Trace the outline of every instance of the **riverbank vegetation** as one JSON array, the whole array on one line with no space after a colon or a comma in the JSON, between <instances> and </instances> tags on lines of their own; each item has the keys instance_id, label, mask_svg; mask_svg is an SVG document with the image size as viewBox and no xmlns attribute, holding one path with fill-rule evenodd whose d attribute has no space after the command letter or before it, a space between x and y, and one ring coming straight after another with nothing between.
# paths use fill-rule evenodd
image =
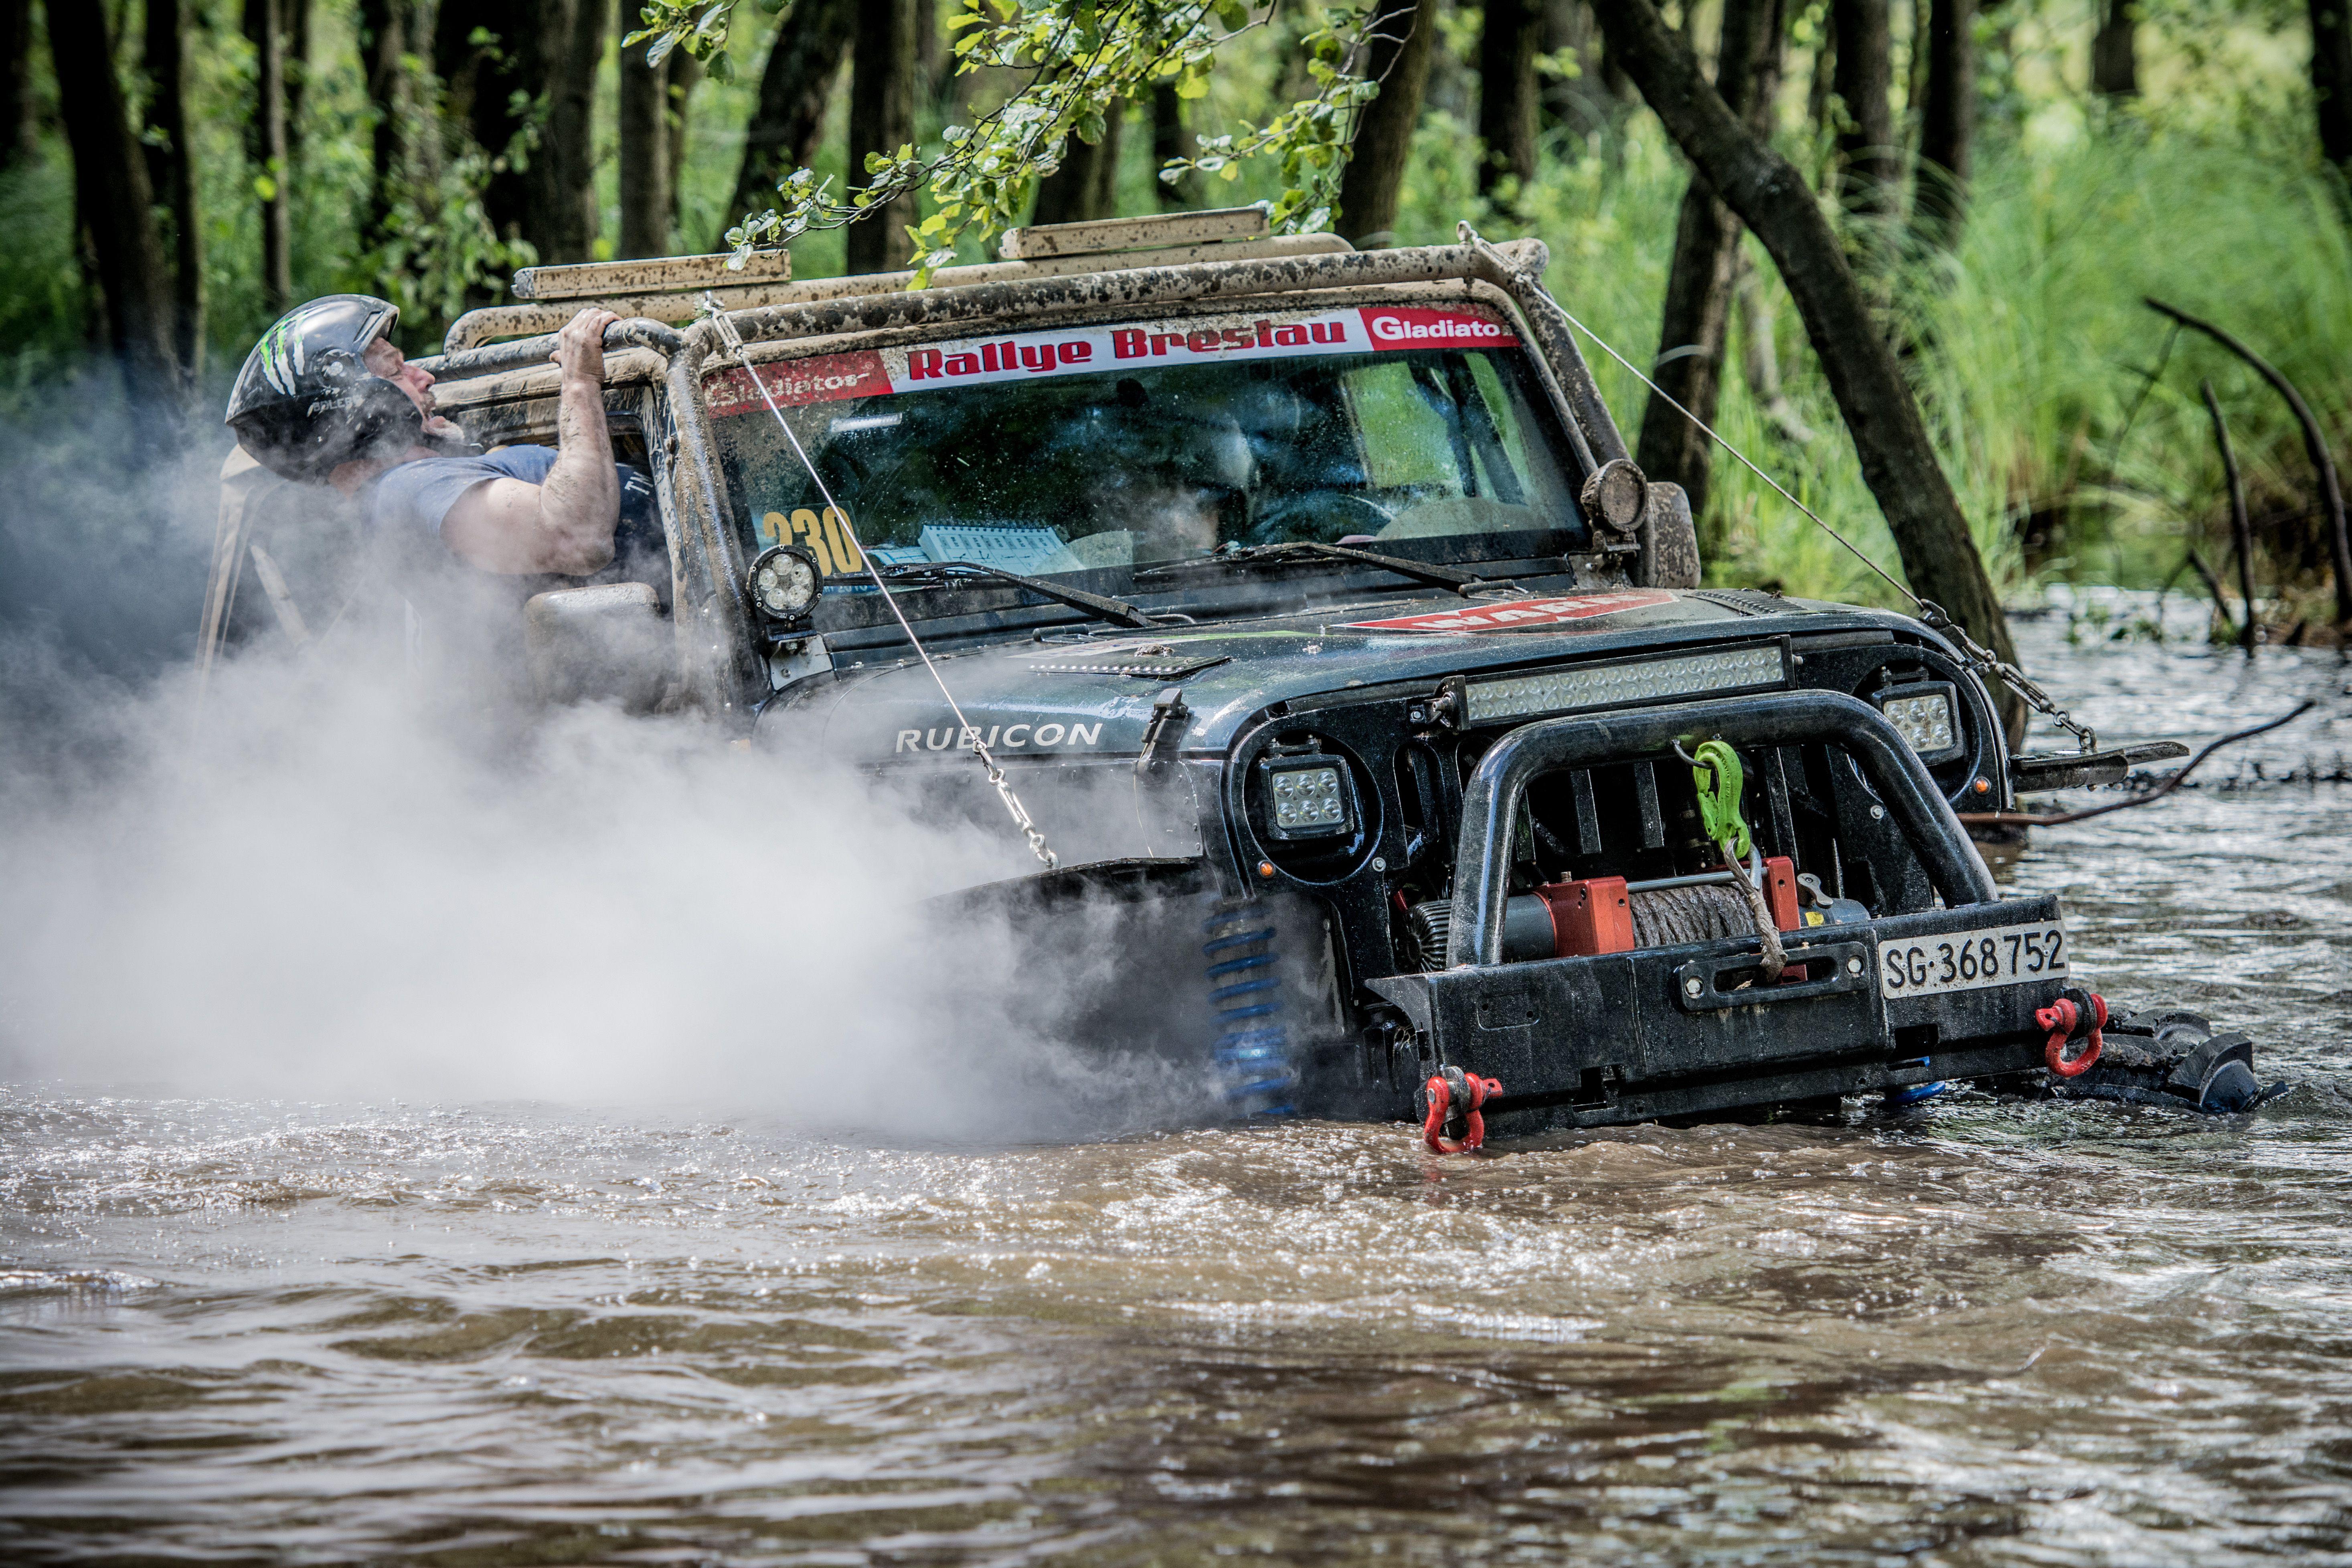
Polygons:
<instances>
[{"instance_id":1,"label":"riverbank vegetation","mask_svg":"<svg viewBox=\"0 0 2352 1568\"><path fill-rule=\"evenodd\" d=\"M2327 527L2301 437L2283 403L2241 363L2146 309L2150 295L2228 326L2300 386L2338 450L2352 433L2352 251L2343 175L2325 153L2309 13L2279 0L2004 0L1967 6L1966 71L1938 70L1927 44L1952 0L1827 0L1782 7L1737 0L1773 29L1753 124L1813 184L1864 279L1995 584L2014 598L2045 579L2151 584L2182 576L2190 552L2231 584L2226 485L2200 383L2210 379L2246 473L2258 593L2274 636L2333 619ZM346 288L395 298L413 349L526 262L715 247L745 214L747 129L769 179L801 162L847 187L853 140L894 130L855 58L876 27L850 0L741 6L719 61L674 53L656 73L619 42L636 20L584 0L133 0L108 10L101 66L121 92L148 197L195 445L222 444L209 412L254 336L285 301ZM1492 236L1533 232L1551 247L1553 290L1603 342L1646 370L1695 357L1660 331L1689 165L1607 54L1582 0L1484 7L1424 0L1426 68L1395 178L1394 243L1444 241L1464 216ZM0 404L23 421L117 388L103 246L77 192L66 109L94 90L54 44L40 8L12 0L9 102L0 105ZM1091 146L1076 141L1036 201L1057 218L1274 198L1286 182L1258 163L1159 181L1160 163L1309 93L1298 44L1325 16L1303 4L1255 14L1201 80L1138 97ZM1891 570L1898 558L1793 303L1755 238L1736 238L1718 343L1721 433ZM1885 603L1894 593L1719 448L1706 462L1702 542L1715 580ZM926 148L1013 90L1010 72L950 70L959 0L940 0L898 47L908 137ZM1966 89L1965 203L1946 202L1936 97ZM1587 350L1631 444L1643 421L1646 390L1603 349ZM798 277L843 271L848 241L839 229L810 232L793 246ZM1665 16L1712 62L1727 6L1710 1ZM1874 18L1885 56L1875 88L1864 68Z\"/></svg>"}]
</instances>

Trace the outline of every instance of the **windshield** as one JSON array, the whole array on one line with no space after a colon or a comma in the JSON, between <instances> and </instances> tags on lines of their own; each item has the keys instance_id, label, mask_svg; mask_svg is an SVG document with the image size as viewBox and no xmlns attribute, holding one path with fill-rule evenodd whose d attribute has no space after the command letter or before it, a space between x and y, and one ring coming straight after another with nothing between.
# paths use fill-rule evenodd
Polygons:
<instances>
[{"instance_id":1,"label":"windshield","mask_svg":"<svg viewBox=\"0 0 2352 1568\"><path fill-rule=\"evenodd\" d=\"M1558 553L1590 542L1575 502L1566 439L1523 349L1502 317L1474 306L1442 310L1382 306L1306 313L1196 317L1157 323L1003 335L767 363L758 373L861 539L885 565L962 560L1034 575L1185 560L1226 546L1309 541L1381 548L1406 540L1433 542L1409 553L1438 562ZM743 368L710 377L711 411L743 542L753 551L782 542L806 546L827 578L862 571L862 563Z\"/></svg>"}]
</instances>

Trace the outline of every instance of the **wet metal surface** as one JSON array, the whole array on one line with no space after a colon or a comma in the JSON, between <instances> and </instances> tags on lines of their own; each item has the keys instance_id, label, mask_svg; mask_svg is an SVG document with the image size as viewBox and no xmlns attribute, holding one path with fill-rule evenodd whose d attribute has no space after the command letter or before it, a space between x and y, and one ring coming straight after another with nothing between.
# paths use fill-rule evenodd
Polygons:
<instances>
[{"instance_id":1,"label":"wet metal surface","mask_svg":"<svg viewBox=\"0 0 2352 1568\"><path fill-rule=\"evenodd\" d=\"M16 1086L0 1098L0 1560L532 1562L1193 1562L1229 1552L1293 1562L2231 1563L2352 1557L2352 847L2346 786L2259 783L2352 748L2352 674L2327 655L2268 655L2250 677L2233 654L2136 643L2070 648L2046 620L2020 628L2028 659L2112 742L2222 732L2317 693L2323 712L2210 764L2211 785L2046 837L2004 874L2016 889L2064 895L2082 966L2111 997L2200 1006L2258 1037L2266 1071L2304 1086L2248 1119L1963 1099L1829 1125L1615 1130L1450 1163L1423 1158L1401 1128L1295 1124L1058 1148L940 1152L808 1143L740 1121L663 1122L545 1108L272 1105Z\"/></svg>"}]
</instances>

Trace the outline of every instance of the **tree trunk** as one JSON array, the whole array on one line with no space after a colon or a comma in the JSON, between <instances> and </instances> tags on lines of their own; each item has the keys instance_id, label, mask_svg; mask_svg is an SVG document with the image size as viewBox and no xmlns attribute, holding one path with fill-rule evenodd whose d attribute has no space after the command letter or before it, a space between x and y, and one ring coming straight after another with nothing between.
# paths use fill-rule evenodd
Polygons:
<instances>
[{"instance_id":1,"label":"tree trunk","mask_svg":"<svg viewBox=\"0 0 2352 1568\"><path fill-rule=\"evenodd\" d=\"M2094 91L2109 98L2126 98L2137 95L2136 37L2138 0L2103 0L2100 25L2093 39L2091 57L2091 81Z\"/></svg>"},{"instance_id":2,"label":"tree trunk","mask_svg":"<svg viewBox=\"0 0 2352 1568\"><path fill-rule=\"evenodd\" d=\"M1372 35L1366 50L1365 68L1368 78L1381 84L1379 96L1363 107L1352 137L1339 195L1339 232L1360 248L1383 247L1392 243L1402 183L1426 85L1435 34L1434 0L1381 0L1367 25Z\"/></svg>"},{"instance_id":3,"label":"tree trunk","mask_svg":"<svg viewBox=\"0 0 2352 1568\"><path fill-rule=\"evenodd\" d=\"M1543 0L1542 49L1547 55L1565 55L1575 63L1576 75L1560 74L1539 79L1538 96L1542 127L1561 130L1582 140L1612 125L1612 102L1603 80L1600 39L1586 0Z\"/></svg>"},{"instance_id":4,"label":"tree trunk","mask_svg":"<svg viewBox=\"0 0 2352 1568\"><path fill-rule=\"evenodd\" d=\"M1705 518L1713 445L1697 426L1717 421L1739 229L1738 221L1718 198L1702 174L1694 173L1683 198L1664 307L1659 351L1652 374L1657 384L1645 407L1635 461L1650 478L1675 482L1686 491L1694 518ZM1769 137L1785 22L1779 0L1725 0L1716 89L1730 110L1746 118L1759 136Z\"/></svg>"},{"instance_id":5,"label":"tree trunk","mask_svg":"<svg viewBox=\"0 0 2352 1568\"><path fill-rule=\"evenodd\" d=\"M1835 32L1826 24L1816 30L1814 50L1809 77L1807 99L1807 121L1818 143L1830 141L1834 135Z\"/></svg>"},{"instance_id":6,"label":"tree trunk","mask_svg":"<svg viewBox=\"0 0 2352 1568\"><path fill-rule=\"evenodd\" d=\"M408 46L406 0L361 0L359 47L372 116L370 187L362 243L372 249L382 246L388 237L391 214L397 199L405 126L414 108L404 58Z\"/></svg>"},{"instance_id":7,"label":"tree trunk","mask_svg":"<svg viewBox=\"0 0 2352 1568\"><path fill-rule=\"evenodd\" d=\"M870 153L892 154L914 139L914 0L859 0L853 55L849 133L851 188L866 184L866 157ZM913 253L907 228L915 219L917 203L910 191L874 208L846 230L846 270L853 274L888 271L906 267Z\"/></svg>"},{"instance_id":8,"label":"tree trunk","mask_svg":"<svg viewBox=\"0 0 2352 1568\"><path fill-rule=\"evenodd\" d=\"M1840 194L1848 210L1865 217L1886 218L1896 211L1895 188L1900 176L1900 148L1891 107L1892 58L1888 0L1831 0L1831 19L1835 40L1832 87L1844 110L1836 142L1842 167Z\"/></svg>"},{"instance_id":9,"label":"tree trunk","mask_svg":"<svg viewBox=\"0 0 2352 1568\"><path fill-rule=\"evenodd\" d=\"M667 255L672 205L669 188L669 118L667 62L651 66L646 63L647 44L622 47L618 69L619 228L616 256L625 258Z\"/></svg>"},{"instance_id":10,"label":"tree trunk","mask_svg":"<svg viewBox=\"0 0 2352 1568\"><path fill-rule=\"evenodd\" d=\"M1074 133L1066 142L1059 169L1040 181L1031 224L1041 225L1094 220L1116 216L1116 183L1125 105L1116 103L1106 112L1104 132L1098 143L1087 144Z\"/></svg>"},{"instance_id":11,"label":"tree trunk","mask_svg":"<svg viewBox=\"0 0 2352 1568\"><path fill-rule=\"evenodd\" d=\"M1187 130L1182 101L1172 83L1161 83L1153 88L1151 100L1153 180L1158 205L1164 209L1193 209L1206 205L1198 174L1188 174L1172 182L1160 179L1160 173L1173 159L1192 156L1197 150Z\"/></svg>"},{"instance_id":12,"label":"tree trunk","mask_svg":"<svg viewBox=\"0 0 2352 1568\"><path fill-rule=\"evenodd\" d=\"M760 81L757 102L745 131L742 161L724 225L731 227L742 216L772 206L775 184L784 175L813 162L823 132L827 108L844 58L848 53L857 16L857 0L796 0L773 40Z\"/></svg>"},{"instance_id":13,"label":"tree trunk","mask_svg":"<svg viewBox=\"0 0 2352 1568\"><path fill-rule=\"evenodd\" d=\"M1975 113L1975 5L1972 0L1931 0L1924 52L1927 58L1918 163L1915 176L1914 226L1923 241L1943 250L1956 249L1965 221Z\"/></svg>"},{"instance_id":14,"label":"tree trunk","mask_svg":"<svg viewBox=\"0 0 2352 1568\"><path fill-rule=\"evenodd\" d=\"M287 115L289 141L289 158L299 158L303 108L311 57L312 0L281 0L281 26L285 34L285 63Z\"/></svg>"},{"instance_id":15,"label":"tree trunk","mask_svg":"<svg viewBox=\"0 0 2352 1568\"><path fill-rule=\"evenodd\" d=\"M0 170L13 167L31 156L37 144L30 64L33 41L31 0L0 0Z\"/></svg>"},{"instance_id":16,"label":"tree trunk","mask_svg":"<svg viewBox=\"0 0 2352 1568\"><path fill-rule=\"evenodd\" d=\"M668 163L667 182L671 205L670 222L673 231L683 228L683 181L693 93L705 73L700 60L682 52L675 52L664 62L667 72L666 146Z\"/></svg>"},{"instance_id":17,"label":"tree trunk","mask_svg":"<svg viewBox=\"0 0 2352 1568\"><path fill-rule=\"evenodd\" d=\"M188 18L184 0L147 0L144 63L150 84L147 146L152 195L171 213L173 297L173 344L185 388L193 394L202 376L204 341L203 251L195 179L186 122L184 37Z\"/></svg>"},{"instance_id":18,"label":"tree trunk","mask_svg":"<svg viewBox=\"0 0 2352 1568\"><path fill-rule=\"evenodd\" d=\"M535 202L541 216L531 237L544 261L568 262L590 260L601 226L595 194L594 92L611 6L608 0L547 0L552 69L546 89L548 100L546 131L532 163Z\"/></svg>"},{"instance_id":19,"label":"tree trunk","mask_svg":"<svg viewBox=\"0 0 2352 1568\"><path fill-rule=\"evenodd\" d=\"M594 202L592 121L594 85L608 6L598 0L476 0L470 5L445 5L439 18L436 52L473 139L499 163L481 193L484 212L501 238L526 240L543 264L587 260L599 227ZM472 41L477 28L490 37L486 45Z\"/></svg>"},{"instance_id":20,"label":"tree trunk","mask_svg":"<svg viewBox=\"0 0 2352 1568\"><path fill-rule=\"evenodd\" d=\"M261 196L262 289L265 312L274 317L290 309L292 287L290 274L290 167L289 155L286 81L285 16L283 0L248 0L245 9L246 28L257 52L253 146L262 172L258 185Z\"/></svg>"},{"instance_id":21,"label":"tree trunk","mask_svg":"<svg viewBox=\"0 0 2352 1568\"><path fill-rule=\"evenodd\" d=\"M927 97L936 93L952 62L941 43L938 0L916 0L914 55L917 78L920 92Z\"/></svg>"},{"instance_id":22,"label":"tree trunk","mask_svg":"<svg viewBox=\"0 0 2352 1568\"><path fill-rule=\"evenodd\" d=\"M1748 129L1704 79L1688 48L1667 29L1649 0L1603 0L1597 9L1612 48L1687 157L1769 249L1791 293L1855 444L1864 475L1885 514L1912 586L2004 660L2014 657L2004 616L1949 482L1940 468L1915 398L1876 323L1837 237L1798 172ZM2011 735L2021 734L2025 712L2013 693L2000 694Z\"/></svg>"},{"instance_id":23,"label":"tree trunk","mask_svg":"<svg viewBox=\"0 0 2352 1568\"><path fill-rule=\"evenodd\" d=\"M173 347L173 312L172 283L154 219L146 166L114 68L103 9L97 5L58 5L47 21L60 112L72 153L79 225L90 244L91 265L103 298L108 342L122 363L128 392L142 412L163 417L176 427L181 403Z\"/></svg>"},{"instance_id":24,"label":"tree trunk","mask_svg":"<svg viewBox=\"0 0 2352 1568\"><path fill-rule=\"evenodd\" d=\"M2314 88L2320 144L2326 160L2347 179L2352 179L2352 0L2309 0L2313 43L2310 77Z\"/></svg>"},{"instance_id":25,"label":"tree trunk","mask_svg":"<svg viewBox=\"0 0 2352 1568\"><path fill-rule=\"evenodd\" d=\"M1514 183L1514 196L1533 182L1536 171L1538 116L1537 60L1545 20L1539 0L1486 0L1479 47L1480 74L1478 127L1484 153L1478 174L1480 195L1496 201L1508 181Z\"/></svg>"}]
</instances>

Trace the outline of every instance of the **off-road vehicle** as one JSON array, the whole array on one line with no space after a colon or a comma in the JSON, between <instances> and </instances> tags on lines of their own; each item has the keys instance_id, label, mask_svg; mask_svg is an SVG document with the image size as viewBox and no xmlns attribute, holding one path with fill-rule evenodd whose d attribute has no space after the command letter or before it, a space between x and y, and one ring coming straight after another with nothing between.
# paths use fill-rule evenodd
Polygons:
<instances>
[{"instance_id":1,"label":"off-road vehicle","mask_svg":"<svg viewBox=\"0 0 2352 1568\"><path fill-rule=\"evenodd\" d=\"M2008 809L2020 790L2109 780L2166 749L2014 756L1967 641L1910 616L1703 584L1686 498L1638 473L1543 277L1538 241L1355 251L1331 236L1274 237L1252 209L1015 230L997 263L946 269L919 290L902 274L791 283L783 257L534 268L515 278L516 304L461 319L434 369L443 406L480 443L552 438L555 386L545 335L590 300L634 317L613 330L609 406L619 450L653 481L652 565L542 590L520 612L544 697L700 708L754 745L824 753L1003 835L1005 878L949 906L1016 922L1062 1024L1109 1047L1196 1058L1233 1111L1424 1118L1432 1139L1738 1112L1976 1079L2236 1108L2257 1097L2248 1043L2183 1014L2114 1019L2070 983L2072 951L2054 896L2001 897L1954 811ZM262 509L233 480L210 632L236 619L234 585Z\"/></svg>"}]
</instances>

